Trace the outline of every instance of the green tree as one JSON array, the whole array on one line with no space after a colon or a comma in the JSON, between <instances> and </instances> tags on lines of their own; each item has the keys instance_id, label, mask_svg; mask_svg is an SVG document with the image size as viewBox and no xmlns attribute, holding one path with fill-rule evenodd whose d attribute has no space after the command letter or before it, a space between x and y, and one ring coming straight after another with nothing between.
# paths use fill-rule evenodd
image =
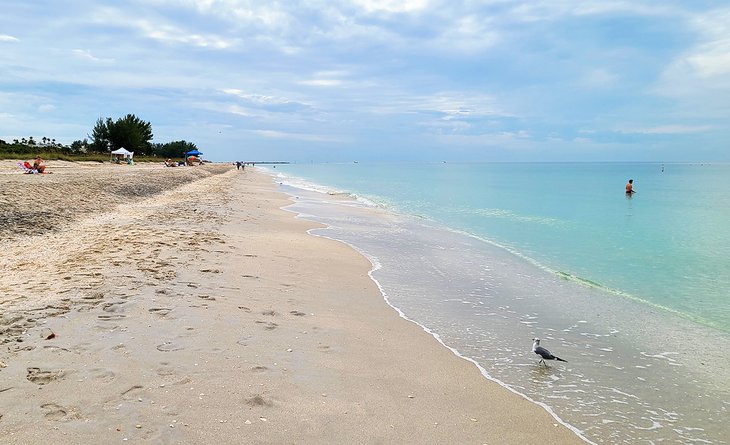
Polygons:
<instances>
[{"instance_id":1,"label":"green tree","mask_svg":"<svg viewBox=\"0 0 730 445\"><path fill-rule=\"evenodd\" d=\"M168 158L179 158L184 157L184 153L198 148L194 143L182 140L180 141L176 141L165 143L161 143L153 144L151 154L161 157Z\"/></svg>"},{"instance_id":2,"label":"green tree","mask_svg":"<svg viewBox=\"0 0 730 445\"><path fill-rule=\"evenodd\" d=\"M86 139L82 140L77 140L73 141L70 147L71 151L77 153L88 151L88 147L89 145Z\"/></svg>"},{"instance_id":3,"label":"green tree","mask_svg":"<svg viewBox=\"0 0 730 445\"><path fill-rule=\"evenodd\" d=\"M153 137L152 129L150 123L144 121L132 114L129 114L114 121L110 118L102 119L98 119L90 137L91 141L89 146L89 150L99 152L105 152L118 149L122 147L137 154L144 155L149 154L152 148L151 141Z\"/></svg>"},{"instance_id":4,"label":"green tree","mask_svg":"<svg viewBox=\"0 0 730 445\"><path fill-rule=\"evenodd\" d=\"M109 127L114 125L111 118L106 119L98 118L89 138L92 139L88 149L93 152L108 152L111 145L109 138Z\"/></svg>"}]
</instances>

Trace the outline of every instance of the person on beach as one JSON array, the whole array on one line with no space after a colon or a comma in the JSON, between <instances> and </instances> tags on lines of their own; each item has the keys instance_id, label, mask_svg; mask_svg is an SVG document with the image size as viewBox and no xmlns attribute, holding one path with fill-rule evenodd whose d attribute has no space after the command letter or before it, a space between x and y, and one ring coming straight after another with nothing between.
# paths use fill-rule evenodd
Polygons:
<instances>
[{"instance_id":1,"label":"person on beach","mask_svg":"<svg viewBox=\"0 0 730 445\"><path fill-rule=\"evenodd\" d=\"M32 168L38 172L39 173L44 173L44 171L46 167L43 160L39 154L35 159Z\"/></svg>"},{"instance_id":2,"label":"person on beach","mask_svg":"<svg viewBox=\"0 0 730 445\"><path fill-rule=\"evenodd\" d=\"M239 161L237 161L236 164L237 170L240 170L241 166L241 162Z\"/></svg>"},{"instance_id":3,"label":"person on beach","mask_svg":"<svg viewBox=\"0 0 730 445\"><path fill-rule=\"evenodd\" d=\"M626 193L627 195L631 195L636 192L633 189L633 179L630 179L626 185L625 190L626 188Z\"/></svg>"}]
</instances>

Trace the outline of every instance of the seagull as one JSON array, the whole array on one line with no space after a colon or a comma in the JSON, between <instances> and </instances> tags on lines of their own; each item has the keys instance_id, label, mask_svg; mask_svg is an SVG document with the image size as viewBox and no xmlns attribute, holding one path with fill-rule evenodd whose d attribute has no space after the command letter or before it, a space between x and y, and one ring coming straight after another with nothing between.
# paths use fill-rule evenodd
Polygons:
<instances>
[{"instance_id":1,"label":"seagull","mask_svg":"<svg viewBox=\"0 0 730 445\"><path fill-rule=\"evenodd\" d=\"M564 362L568 362L567 361L558 357L554 356L550 351L545 348L540 346L540 338L533 338L533 344L532 351L537 355L541 356L539 363L542 363L546 365L545 360L555 360Z\"/></svg>"}]
</instances>

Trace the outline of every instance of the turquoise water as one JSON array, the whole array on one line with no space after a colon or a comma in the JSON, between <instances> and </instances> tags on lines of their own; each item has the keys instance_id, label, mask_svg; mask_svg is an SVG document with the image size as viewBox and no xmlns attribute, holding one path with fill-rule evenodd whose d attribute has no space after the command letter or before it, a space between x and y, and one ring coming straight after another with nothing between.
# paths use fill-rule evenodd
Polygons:
<instances>
[{"instance_id":1,"label":"turquoise water","mask_svg":"<svg viewBox=\"0 0 730 445\"><path fill-rule=\"evenodd\" d=\"M730 341L727 291L728 277L730 165L681 165L635 164L334 164L279 166L269 169L282 191L293 196L288 210L325 225L310 233L343 241L370 259L374 267L370 274L388 303L403 317L416 323L457 354L477 364L484 376L540 405L586 440L595 443L730 443L730 359L725 346ZM569 362L540 366L531 350L533 337L541 337L544 346ZM637 194L627 199L623 185L632 177Z\"/></svg>"},{"instance_id":2,"label":"turquoise water","mask_svg":"<svg viewBox=\"0 0 730 445\"><path fill-rule=\"evenodd\" d=\"M294 164L279 166L273 171L302 178L324 186L330 191L349 192L400 213L415 215L494 242L564 277L611 290L623 298L634 298L721 331L730 332L730 179L730 164L569 164L451 164L354 164ZM624 184L633 177L636 194L630 198L625 197Z\"/></svg>"}]
</instances>

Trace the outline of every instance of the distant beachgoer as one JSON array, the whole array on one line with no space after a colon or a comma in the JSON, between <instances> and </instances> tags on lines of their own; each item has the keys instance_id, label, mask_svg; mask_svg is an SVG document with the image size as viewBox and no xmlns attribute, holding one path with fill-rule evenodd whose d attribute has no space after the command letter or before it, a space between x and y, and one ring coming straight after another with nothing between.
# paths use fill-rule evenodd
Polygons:
<instances>
[{"instance_id":1,"label":"distant beachgoer","mask_svg":"<svg viewBox=\"0 0 730 445\"><path fill-rule=\"evenodd\" d=\"M239 161L237 161L236 164L237 170L240 170L241 166L241 162Z\"/></svg>"},{"instance_id":2,"label":"distant beachgoer","mask_svg":"<svg viewBox=\"0 0 730 445\"><path fill-rule=\"evenodd\" d=\"M39 173L44 173L44 171L46 167L43 160L39 154L35 159L33 165L33 170L35 170Z\"/></svg>"},{"instance_id":3,"label":"distant beachgoer","mask_svg":"<svg viewBox=\"0 0 730 445\"><path fill-rule=\"evenodd\" d=\"M626 188L626 194L629 195L630 195L636 192L633 189L633 179L630 179L626 185L625 190Z\"/></svg>"}]
</instances>

